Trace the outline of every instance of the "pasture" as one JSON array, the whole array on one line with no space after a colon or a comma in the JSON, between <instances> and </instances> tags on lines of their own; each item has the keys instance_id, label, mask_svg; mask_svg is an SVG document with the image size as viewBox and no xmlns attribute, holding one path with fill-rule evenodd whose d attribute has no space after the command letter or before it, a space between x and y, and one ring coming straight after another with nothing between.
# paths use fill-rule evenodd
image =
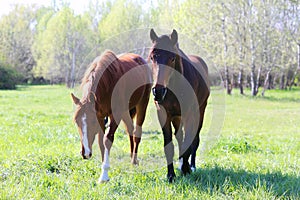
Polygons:
<instances>
[{"instance_id":1,"label":"pasture","mask_svg":"<svg viewBox=\"0 0 300 200\"><path fill-rule=\"evenodd\" d=\"M70 96L71 91L63 86L20 86L14 91L0 91L0 199L300 199L300 89L289 91L267 91L266 97L254 97L237 95L225 96L225 120L221 131L210 150L204 151L202 156L198 155L205 139L200 142L197 160L197 171L183 178L176 170L177 179L173 184L167 183L162 134L155 117L156 115L152 96L150 100L141 144L139 150L140 165L136 167L131 166L129 152L129 141L122 128L117 131L111 154L111 167L110 174L111 180L105 184L97 184L101 169L101 156L95 141L93 148L93 157L89 160L83 160L80 155L80 146L79 135L72 118L74 108ZM211 123L213 104L210 100L207 108L201 138L207 138Z\"/></svg>"}]
</instances>

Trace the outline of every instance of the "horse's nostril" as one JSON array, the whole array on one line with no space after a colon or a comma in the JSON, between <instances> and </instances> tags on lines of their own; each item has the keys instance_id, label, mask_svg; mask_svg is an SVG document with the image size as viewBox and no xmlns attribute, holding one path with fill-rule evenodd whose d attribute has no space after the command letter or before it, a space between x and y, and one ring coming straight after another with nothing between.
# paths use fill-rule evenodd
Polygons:
<instances>
[{"instance_id":1,"label":"horse's nostril","mask_svg":"<svg viewBox=\"0 0 300 200\"><path fill-rule=\"evenodd\" d=\"M167 88L162 88L162 98L163 100L167 92Z\"/></svg>"},{"instance_id":2,"label":"horse's nostril","mask_svg":"<svg viewBox=\"0 0 300 200\"><path fill-rule=\"evenodd\" d=\"M155 97L156 95L156 89L154 88L152 88L152 92Z\"/></svg>"}]
</instances>

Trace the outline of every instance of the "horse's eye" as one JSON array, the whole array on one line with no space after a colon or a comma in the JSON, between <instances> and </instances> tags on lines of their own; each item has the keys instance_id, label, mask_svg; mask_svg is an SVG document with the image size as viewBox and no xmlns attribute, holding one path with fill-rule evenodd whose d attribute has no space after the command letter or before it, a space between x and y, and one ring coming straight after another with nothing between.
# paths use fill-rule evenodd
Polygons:
<instances>
[{"instance_id":1,"label":"horse's eye","mask_svg":"<svg viewBox=\"0 0 300 200\"><path fill-rule=\"evenodd\" d=\"M171 57L170 60L172 62L176 61L175 60L175 56L173 57Z\"/></svg>"},{"instance_id":2,"label":"horse's eye","mask_svg":"<svg viewBox=\"0 0 300 200\"><path fill-rule=\"evenodd\" d=\"M151 57L152 62L153 61L157 60L158 56L159 55L155 54Z\"/></svg>"}]
</instances>

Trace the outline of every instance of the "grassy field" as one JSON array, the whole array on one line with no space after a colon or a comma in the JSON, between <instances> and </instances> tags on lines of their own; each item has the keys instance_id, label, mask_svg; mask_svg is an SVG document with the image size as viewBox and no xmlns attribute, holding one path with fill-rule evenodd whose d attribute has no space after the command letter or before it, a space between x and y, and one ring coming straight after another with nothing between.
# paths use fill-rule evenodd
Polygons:
<instances>
[{"instance_id":1,"label":"grassy field","mask_svg":"<svg viewBox=\"0 0 300 200\"><path fill-rule=\"evenodd\" d=\"M300 199L300 90L284 91L267 91L266 97L252 97L248 95L242 96L235 94L225 97L225 104L220 102L225 110L225 120L220 133L213 133L215 137L210 137L210 130L214 130L214 124L223 122L216 122L212 121L214 106L213 95L208 106L201 138L202 155L197 158L197 171L183 178L177 170L177 176L176 183L168 184L166 180L166 171L161 132L157 122L155 110L151 99L145 124L145 131L139 151L140 161L140 166L134 167L130 165L129 150L129 142L122 127L118 130L111 154L110 182L103 184L97 184L101 169L100 153L95 142L93 149L94 154L91 160L82 160L79 153L80 149L79 135L72 119L74 109L70 96L71 91L62 86L21 86L15 91L0 91L0 199L176 199ZM207 138L213 138L211 143Z\"/></svg>"}]
</instances>

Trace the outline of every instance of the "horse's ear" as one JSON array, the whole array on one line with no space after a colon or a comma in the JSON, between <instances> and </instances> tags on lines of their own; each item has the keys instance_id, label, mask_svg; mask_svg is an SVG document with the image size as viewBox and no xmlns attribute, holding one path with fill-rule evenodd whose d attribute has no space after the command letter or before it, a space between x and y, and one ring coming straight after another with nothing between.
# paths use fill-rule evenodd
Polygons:
<instances>
[{"instance_id":1,"label":"horse's ear","mask_svg":"<svg viewBox=\"0 0 300 200\"><path fill-rule=\"evenodd\" d=\"M176 30L174 28L173 31L171 34L171 40L173 45L176 45L178 41L178 35Z\"/></svg>"},{"instance_id":2,"label":"horse's ear","mask_svg":"<svg viewBox=\"0 0 300 200\"><path fill-rule=\"evenodd\" d=\"M79 105L80 103L80 99L76 97L72 92L71 95L71 96L75 105Z\"/></svg>"},{"instance_id":3,"label":"horse's ear","mask_svg":"<svg viewBox=\"0 0 300 200\"><path fill-rule=\"evenodd\" d=\"M95 93L94 92L90 92L89 99L90 102L95 103L97 99Z\"/></svg>"},{"instance_id":4,"label":"horse's ear","mask_svg":"<svg viewBox=\"0 0 300 200\"><path fill-rule=\"evenodd\" d=\"M157 34L155 33L153 29L151 29L150 32L150 39L152 40L153 44L158 38Z\"/></svg>"}]
</instances>

